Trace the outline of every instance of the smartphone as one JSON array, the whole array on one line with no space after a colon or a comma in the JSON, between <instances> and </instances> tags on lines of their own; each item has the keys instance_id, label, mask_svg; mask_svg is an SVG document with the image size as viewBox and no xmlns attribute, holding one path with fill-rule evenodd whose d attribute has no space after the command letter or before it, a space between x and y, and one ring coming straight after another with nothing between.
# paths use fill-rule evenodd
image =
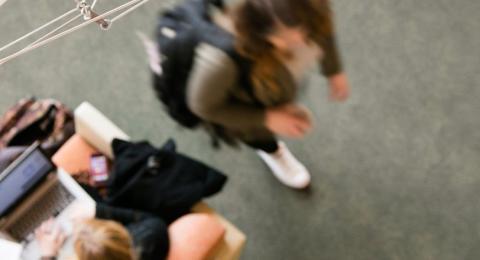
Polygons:
<instances>
[{"instance_id":1,"label":"smartphone","mask_svg":"<svg viewBox=\"0 0 480 260\"><path fill-rule=\"evenodd\" d=\"M106 157L104 155L100 154L95 154L91 156L90 161L90 181L92 185L97 187L105 185L107 181L109 176L108 173L108 161Z\"/></svg>"}]
</instances>

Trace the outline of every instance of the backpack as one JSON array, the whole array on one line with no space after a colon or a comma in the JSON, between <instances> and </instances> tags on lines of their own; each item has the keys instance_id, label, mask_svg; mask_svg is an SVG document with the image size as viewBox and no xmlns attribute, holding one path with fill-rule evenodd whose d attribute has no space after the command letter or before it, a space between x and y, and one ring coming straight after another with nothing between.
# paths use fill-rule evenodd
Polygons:
<instances>
[{"instance_id":1,"label":"backpack","mask_svg":"<svg viewBox=\"0 0 480 260\"><path fill-rule=\"evenodd\" d=\"M195 115L188 107L186 100L186 91L188 78L193 65L196 47L199 43L204 42L214 46L222 50L230 56L235 62L239 68L240 74L243 75L242 71L247 71L248 62L237 54L233 46L234 39L232 35L226 32L212 22L208 12L209 4L213 4L223 10L223 4L222 0L188 0L161 14L156 29L156 40L162 57L161 64L162 71L161 75L153 74L153 87L157 96L162 103L170 116L181 125L188 128L194 128L202 122L202 119Z\"/></svg>"},{"instance_id":2,"label":"backpack","mask_svg":"<svg viewBox=\"0 0 480 260\"><path fill-rule=\"evenodd\" d=\"M6 112L0 120L0 152L11 147L28 146L36 141L40 141L42 148L46 151L48 155L52 155L58 148L74 134L74 122L72 112L63 104L58 101L51 99L44 99L38 100L33 97L20 100Z\"/></svg>"}]
</instances>

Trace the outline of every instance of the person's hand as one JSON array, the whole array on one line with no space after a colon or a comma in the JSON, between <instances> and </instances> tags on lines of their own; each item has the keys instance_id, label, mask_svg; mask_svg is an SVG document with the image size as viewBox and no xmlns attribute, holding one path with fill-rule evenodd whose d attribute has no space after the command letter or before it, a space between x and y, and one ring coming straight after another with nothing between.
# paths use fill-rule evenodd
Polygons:
<instances>
[{"instance_id":1,"label":"person's hand","mask_svg":"<svg viewBox=\"0 0 480 260\"><path fill-rule=\"evenodd\" d=\"M349 97L350 91L350 90L347 78L345 74L343 73L339 73L329 78L330 92L330 99L337 101L344 101Z\"/></svg>"},{"instance_id":2,"label":"person's hand","mask_svg":"<svg viewBox=\"0 0 480 260\"><path fill-rule=\"evenodd\" d=\"M75 201L71 206L68 213L69 218L71 219L73 223L78 223L89 219L93 219L95 217L96 211L95 205L96 204L83 201Z\"/></svg>"},{"instance_id":3,"label":"person's hand","mask_svg":"<svg viewBox=\"0 0 480 260\"><path fill-rule=\"evenodd\" d=\"M42 223L42 225L35 230L35 238L39 246L42 257L55 257L58 253L65 240L65 236L60 227L56 224L52 218Z\"/></svg>"},{"instance_id":4,"label":"person's hand","mask_svg":"<svg viewBox=\"0 0 480 260\"><path fill-rule=\"evenodd\" d=\"M289 104L281 107L268 109L266 115L266 127L271 131L276 134L291 138L299 138L303 137L306 133L312 129L312 122L311 117L309 111L305 108L297 105Z\"/></svg>"}]
</instances>

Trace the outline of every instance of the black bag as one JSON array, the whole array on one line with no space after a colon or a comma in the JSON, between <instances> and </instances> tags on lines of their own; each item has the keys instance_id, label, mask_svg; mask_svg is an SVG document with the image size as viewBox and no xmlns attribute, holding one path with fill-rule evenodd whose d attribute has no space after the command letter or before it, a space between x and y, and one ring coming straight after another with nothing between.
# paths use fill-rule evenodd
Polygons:
<instances>
[{"instance_id":1,"label":"black bag","mask_svg":"<svg viewBox=\"0 0 480 260\"><path fill-rule=\"evenodd\" d=\"M159 150L147 142L133 143L116 139L111 143L115 159L109 181L107 195L105 202L113 206L135 209L152 213L169 223L190 212L191 207L203 199L221 191L227 179L225 175L213 168L177 152L174 140L168 140Z\"/></svg>"},{"instance_id":2,"label":"black bag","mask_svg":"<svg viewBox=\"0 0 480 260\"><path fill-rule=\"evenodd\" d=\"M189 128L195 128L202 120L189 109L186 102L186 90L187 82L192 67L195 54L195 49L199 43L204 42L210 44L223 50L236 62L239 67L240 71L245 71L244 67L247 63L235 51L233 45L234 40L232 35L217 26L212 22L208 12L209 4L212 4L222 9L223 5L222 0L188 0L167 11L160 16L156 31L156 37L162 58L161 64L162 74L160 75L153 73L153 85L157 96L164 105L169 115L182 126Z\"/></svg>"}]
</instances>

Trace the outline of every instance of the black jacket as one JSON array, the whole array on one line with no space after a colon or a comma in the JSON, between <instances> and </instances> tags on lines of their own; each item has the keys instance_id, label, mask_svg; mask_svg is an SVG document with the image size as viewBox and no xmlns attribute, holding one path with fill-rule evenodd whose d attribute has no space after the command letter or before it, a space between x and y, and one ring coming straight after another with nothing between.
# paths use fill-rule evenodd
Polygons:
<instances>
[{"instance_id":1,"label":"black jacket","mask_svg":"<svg viewBox=\"0 0 480 260\"><path fill-rule=\"evenodd\" d=\"M218 171L190 158L176 152L175 143L170 139L160 150L145 142L133 143L116 139L112 143L115 159L108 188L106 202L110 205L136 209L152 213L160 217L169 224L179 217L190 212L191 207L204 198L220 191L227 180L226 176Z\"/></svg>"},{"instance_id":2,"label":"black jacket","mask_svg":"<svg viewBox=\"0 0 480 260\"><path fill-rule=\"evenodd\" d=\"M168 256L169 244L168 231L167 226L164 221L151 214L139 211L128 209L112 207L101 203L97 203L96 210L96 218L101 219L117 221L124 225L127 229L133 240L135 251L139 257L140 260L155 260L164 259Z\"/></svg>"}]
</instances>

